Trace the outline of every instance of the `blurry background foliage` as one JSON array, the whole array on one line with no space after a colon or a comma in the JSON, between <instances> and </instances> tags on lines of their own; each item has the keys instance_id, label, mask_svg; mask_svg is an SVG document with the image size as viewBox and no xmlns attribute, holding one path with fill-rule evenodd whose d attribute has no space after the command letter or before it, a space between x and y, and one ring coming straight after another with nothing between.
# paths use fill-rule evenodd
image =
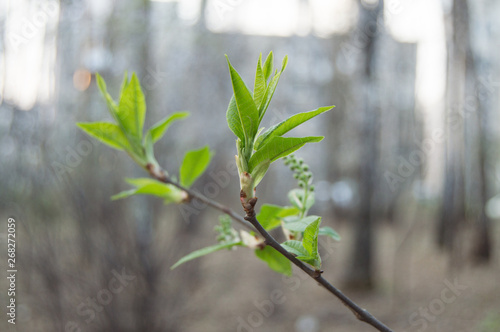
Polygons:
<instances>
[{"instance_id":1,"label":"blurry background foliage","mask_svg":"<svg viewBox=\"0 0 500 332\"><path fill-rule=\"evenodd\" d=\"M128 188L123 177L143 177L144 172L125 155L89 138L74 123L110 121L96 83L97 71L105 78L111 95L118 96L124 71L135 72L142 84L148 109L145 129L174 112L190 111L191 118L173 123L156 148L157 162L166 169L178 169L187 150L208 145L217 152L205 174L192 186L239 211L239 182L234 164L234 135L227 129L225 115L232 92L224 53L247 82L253 82L256 58L273 50L276 60L288 55L289 61L262 125L267 128L296 113L335 103L333 110L296 129L293 136L302 137L316 131L326 136L322 142L311 144L298 155L306 160L315 176L316 204L309 213L323 216L321 225L333 227L342 237L342 241L319 241L325 276L395 330L417 331L425 321L430 331L491 330L498 320L484 313L499 311L498 220L500 216L499 111L500 73L498 43L500 39L500 2L492 0L385 0L185 0L179 1L113 0L10 0L0 2L0 212L2 221L13 215L18 223L18 326L7 326L6 319L0 320L0 330L63 331L76 326L83 331L233 331L237 330L272 331L365 331L370 330L324 291L298 274L283 279L242 249L210 255L171 271L169 267L189 252L213 244L218 214L202 206L164 206L161 201L139 196L112 202L109 197ZM286 193L297 185L287 167L277 162L258 186L259 208L263 204L287 205ZM135 278L98 311L86 302L102 293L109 281L124 270ZM446 279L468 286L453 302L436 308ZM269 314L258 309L279 291L284 295ZM433 320L409 320L420 307L428 307ZM0 227L2 248L6 248L6 227ZM0 292L1 304L7 301L6 292ZM8 289L5 278L0 289ZM0 260L3 271L7 260Z\"/></svg>"}]
</instances>

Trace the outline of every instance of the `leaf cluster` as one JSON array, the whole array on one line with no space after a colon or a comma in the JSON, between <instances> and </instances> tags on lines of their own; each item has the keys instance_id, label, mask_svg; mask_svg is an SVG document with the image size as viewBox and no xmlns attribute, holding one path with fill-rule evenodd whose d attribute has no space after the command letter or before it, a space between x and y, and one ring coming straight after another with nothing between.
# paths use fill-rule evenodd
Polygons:
<instances>
[{"instance_id":1,"label":"leaf cluster","mask_svg":"<svg viewBox=\"0 0 500 332\"><path fill-rule=\"evenodd\" d=\"M292 137L282 137L289 131L312 118L333 108L334 106L322 107L312 111L296 114L266 130L259 128L261 122L268 108L277 86L280 78L288 63L286 55L279 71L273 67L273 54L271 51L263 64L261 54L258 59L253 92L248 89L241 77L231 64L226 55L233 91L233 95L230 101L226 114L228 126L237 138L237 153L236 160L239 171L241 189L248 198L253 197L253 192L266 173L271 163L299 149L307 143L318 142L322 140L324 136Z\"/></svg>"},{"instance_id":2,"label":"leaf cluster","mask_svg":"<svg viewBox=\"0 0 500 332\"><path fill-rule=\"evenodd\" d=\"M256 217L266 231L271 231L277 228L281 229L287 239L281 245L298 259L312 266L318 271L321 267L321 259L318 249L318 236L323 235L328 236L335 240L340 241L340 235L330 227L320 227L321 217L314 215L307 215L310 208L314 205L315 201L312 183L312 174L309 170L309 166L300 159L296 159L294 155L290 155L285 161L293 171L299 187L290 191L288 196L291 206L281 206L269 204L264 204ZM291 262L270 246L266 246L253 235L241 230L240 235L232 228L230 218L221 219L221 225L215 228L219 233L218 240L220 244L198 250L182 258L172 268L176 267L183 263L219 250L240 246L247 247L255 250L256 256L267 263L272 270L287 275L292 275Z\"/></svg>"},{"instance_id":3,"label":"leaf cluster","mask_svg":"<svg viewBox=\"0 0 500 332\"><path fill-rule=\"evenodd\" d=\"M318 250L318 235L327 235L339 241L339 235L330 227L320 227L321 217L307 215L314 202L314 188L312 184L312 174L302 159L296 159L292 153L307 143L320 141L323 136L299 137L282 137L290 130L320 114L329 110L333 107L322 107L312 111L296 114L266 130L258 128L273 96L280 78L287 65L287 56L283 61L280 71L273 69L273 53L271 52L262 64L262 54L258 60L253 93L248 89L238 73L227 58L233 90L233 94L226 114L229 127L237 137L237 161L242 189L251 196L255 187L262 179L272 162L284 157L298 182L298 188L291 190L288 195L291 206L263 205L257 217L266 232L280 227L287 239L282 246L299 259L318 269L322 266ZM108 92L106 84L100 74L96 75L98 86L105 100L114 122L94 122L77 124L82 130L106 144L116 149L126 151L137 163L148 171L161 169L154 155L154 144L164 136L168 128L177 121L185 118L190 114L186 112L175 112L161 120L144 132L144 124L146 113L145 97L135 73L129 78L126 72L120 90L119 98L115 101ZM287 275L291 275L291 265L289 260L271 247L264 244L263 240L252 232L236 231L231 224L231 219L226 216L220 218L220 225L215 228L218 233L216 245L195 251L179 260L172 268L191 260L219 250L241 246L253 249L258 257L266 262L271 269ZM172 184L149 178L128 178L127 182L135 188L113 195L112 199L120 199L136 195L152 195L162 198L166 204L186 202L189 198L187 193ZM178 172L180 185L188 189L206 170L213 156L213 152L207 145L198 149L187 151ZM174 176L169 176L173 181L177 181Z\"/></svg>"},{"instance_id":4,"label":"leaf cluster","mask_svg":"<svg viewBox=\"0 0 500 332\"><path fill-rule=\"evenodd\" d=\"M97 83L101 93L105 100L114 122L94 122L77 124L83 131L115 149L125 151L143 168L160 169L154 154L154 144L164 136L168 128L177 121L189 116L189 112L175 112L156 123L144 133L143 129L146 113L146 106L145 97L137 77L134 72L129 80L127 71L121 85L118 101L114 100L109 93L104 79L98 74L96 74ZM140 194L152 195L164 199L164 203L180 203L187 199L186 193L172 185L148 178L126 179L126 181L136 188L114 195L112 199L119 199ZM199 149L187 151L179 170L180 183L185 187L189 187L201 176L208 166L213 155L208 146Z\"/></svg>"}]
</instances>

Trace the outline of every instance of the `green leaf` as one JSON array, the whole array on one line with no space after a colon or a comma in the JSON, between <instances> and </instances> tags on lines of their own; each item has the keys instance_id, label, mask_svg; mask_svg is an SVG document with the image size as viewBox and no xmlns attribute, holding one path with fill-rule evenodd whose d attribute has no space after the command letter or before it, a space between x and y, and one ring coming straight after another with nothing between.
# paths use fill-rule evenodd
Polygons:
<instances>
[{"instance_id":1,"label":"green leaf","mask_svg":"<svg viewBox=\"0 0 500 332\"><path fill-rule=\"evenodd\" d=\"M96 73L96 76L97 84L102 95L106 101L106 103L110 112L112 116L116 119L116 114L117 106L115 102L108 92L106 84L104 80L99 74L100 73Z\"/></svg>"},{"instance_id":2,"label":"green leaf","mask_svg":"<svg viewBox=\"0 0 500 332\"><path fill-rule=\"evenodd\" d=\"M201 176L208 166L213 155L208 146L206 146L200 149L188 151L185 156L180 169L180 182L182 186L190 187L195 180L200 176Z\"/></svg>"},{"instance_id":3,"label":"green leaf","mask_svg":"<svg viewBox=\"0 0 500 332\"><path fill-rule=\"evenodd\" d=\"M309 257L309 253L307 251L304 247L301 241L293 240L288 240L281 244L281 246L287 250L289 252L297 256L298 257Z\"/></svg>"},{"instance_id":4,"label":"green leaf","mask_svg":"<svg viewBox=\"0 0 500 332\"><path fill-rule=\"evenodd\" d=\"M261 208L259 213L256 217L259 222L262 226L262 227L268 231L273 229L281 225L281 219L288 216L294 215L299 213L299 210L294 207L283 207L275 205L268 204L264 204Z\"/></svg>"},{"instance_id":5,"label":"green leaf","mask_svg":"<svg viewBox=\"0 0 500 332\"><path fill-rule=\"evenodd\" d=\"M306 203L304 208L303 204L304 198L305 193L303 189L294 189L289 191L288 196L290 203L302 211L306 211L310 209L314 204L315 202L315 197L314 192L308 192Z\"/></svg>"},{"instance_id":6,"label":"green leaf","mask_svg":"<svg viewBox=\"0 0 500 332\"><path fill-rule=\"evenodd\" d=\"M284 275L291 276L292 272L291 262L277 251L273 248L269 246L266 246L262 249L256 249L255 252L256 256L267 263L270 268L275 271Z\"/></svg>"},{"instance_id":7,"label":"green leaf","mask_svg":"<svg viewBox=\"0 0 500 332\"><path fill-rule=\"evenodd\" d=\"M236 102L234 95L233 95L230 100L226 114L226 118L227 120L228 126L233 133L239 138L241 142L245 142L245 134L243 130L242 124L240 119Z\"/></svg>"},{"instance_id":8,"label":"green leaf","mask_svg":"<svg viewBox=\"0 0 500 332\"><path fill-rule=\"evenodd\" d=\"M283 227L291 231L298 232L305 232L306 228L312 223L316 221L317 219L321 219L321 217L312 215L292 222L285 222L283 223Z\"/></svg>"},{"instance_id":9,"label":"green leaf","mask_svg":"<svg viewBox=\"0 0 500 332\"><path fill-rule=\"evenodd\" d=\"M182 202L186 196L184 192L176 187L172 185L161 182L153 179L147 178L136 178L134 179L125 179L128 183L137 187L136 189L124 191L111 197L112 200L122 199L134 195L142 194L145 195L151 195L159 197L163 199L165 203L169 203L173 202L178 203Z\"/></svg>"},{"instance_id":10,"label":"green leaf","mask_svg":"<svg viewBox=\"0 0 500 332\"><path fill-rule=\"evenodd\" d=\"M174 121L183 119L189 116L189 112L176 112L158 122L149 129L149 131L151 134L153 142L154 143L161 139L164 135L165 133L168 128Z\"/></svg>"},{"instance_id":11,"label":"green leaf","mask_svg":"<svg viewBox=\"0 0 500 332\"><path fill-rule=\"evenodd\" d=\"M318 249L318 245L319 225L321 221L321 218L318 218L308 226L305 229L303 238L302 243L304 247L310 255L314 260L313 264L318 270L321 266L321 259L319 255Z\"/></svg>"},{"instance_id":12,"label":"green leaf","mask_svg":"<svg viewBox=\"0 0 500 332\"><path fill-rule=\"evenodd\" d=\"M164 183L154 179L148 178L128 178L124 180L130 184L137 187L143 187L150 184L157 184L171 186Z\"/></svg>"},{"instance_id":13,"label":"green leaf","mask_svg":"<svg viewBox=\"0 0 500 332\"><path fill-rule=\"evenodd\" d=\"M171 270L175 269L177 267L182 264L194 259L201 257L220 250L227 249L231 248L235 246L241 246L243 242L239 241L241 242L236 242L220 244L215 245L211 246L201 249L195 251L185 256L175 263L171 268Z\"/></svg>"},{"instance_id":14,"label":"green leaf","mask_svg":"<svg viewBox=\"0 0 500 332\"><path fill-rule=\"evenodd\" d=\"M258 110L259 118L259 124L262 119L268 107L273 96L282 73L285 69L288 62L288 58L286 55L283 60L282 65L281 71L274 76L270 83L267 87L266 92Z\"/></svg>"},{"instance_id":15,"label":"green leaf","mask_svg":"<svg viewBox=\"0 0 500 332\"><path fill-rule=\"evenodd\" d=\"M312 111L300 113L294 115L274 126L270 128L261 135L256 141L254 147L255 150L258 150L260 146L264 145L267 141L273 137L277 136L281 136L286 133L292 129L318 115L327 111L331 110L334 106L329 106L325 107L322 107Z\"/></svg>"},{"instance_id":16,"label":"green leaf","mask_svg":"<svg viewBox=\"0 0 500 332\"><path fill-rule=\"evenodd\" d=\"M111 199L112 200L117 200L126 198L131 196L135 194L136 194L136 189L132 189L124 191L123 191L119 193L112 196Z\"/></svg>"},{"instance_id":17,"label":"green leaf","mask_svg":"<svg viewBox=\"0 0 500 332\"><path fill-rule=\"evenodd\" d=\"M323 235L328 236L337 241L339 241L341 240L341 236L333 229L330 227L327 226L319 228L319 235Z\"/></svg>"},{"instance_id":18,"label":"green leaf","mask_svg":"<svg viewBox=\"0 0 500 332\"><path fill-rule=\"evenodd\" d=\"M163 199L165 204L172 203L180 203L185 199L186 195L183 191L172 185L167 184L151 179L143 178L140 186L136 189L135 194L151 195L159 197ZM138 184L138 179L127 179L127 183L128 182L134 185Z\"/></svg>"},{"instance_id":19,"label":"green leaf","mask_svg":"<svg viewBox=\"0 0 500 332\"><path fill-rule=\"evenodd\" d=\"M119 107L107 91L106 83L100 75L96 74L97 83L102 95L105 99L110 113L117 123L120 131L126 139L128 141L126 150L129 154L136 162L142 166L145 166L146 163L140 142L140 139L138 140L130 134L124 126L119 114ZM123 82L122 83L122 90L127 86L128 82L127 74L125 73ZM107 143L114 147L113 143L107 142Z\"/></svg>"},{"instance_id":20,"label":"green leaf","mask_svg":"<svg viewBox=\"0 0 500 332\"><path fill-rule=\"evenodd\" d=\"M250 174L255 169L257 165L267 162L272 162L289 154L295 151L300 148L307 143L316 142L322 141L323 137L306 137L302 138L286 137L273 137L264 145L257 151L253 154L249 161L248 166Z\"/></svg>"},{"instance_id":21,"label":"green leaf","mask_svg":"<svg viewBox=\"0 0 500 332\"><path fill-rule=\"evenodd\" d=\"M267 172L270 166L271 162L272 161L267 160L262 162L253 168L251 175L253 180L252 186L255 188L260 182Z\"/></svg>"},{"instance_id":22,"label":"green leaf","mask_svg":"<svg viewBox=\"0 0 500 332\"><path fill-rule=\"evenodd\" d=\"M281 244L283 248L284 248L289 252L296 256L296 258L309 264L317 268L317 263L318 257L314 257L310 255L310 254L304 247L302 242L295 240L289 240Z\"/></svg>"},{"instance_id":23,"label":"green leaf","mask_svg":"<svg viewBox=\"0 0 500 332\"><path fill-rule=\"evenodd\" d=\"M267 85L264 73L262 67L262 54L260 54L258 61L256 72L254 87L254 93L253 97L256 106L258 109L264 96L266 91Z\"/></svg>"},{"instance_id":24,"label":"green leaf","mask_svg":"<svg viewBox=\"0 0 500 332\"><path fill-rule=\"evenodd\" d=\"M124 75L121 85L120 90L120 96L122 95L125 89L128 85L130 80L129 81L128 75L128 71L126 71L125 70Z\"/></svg>"},{"instance_id":25,"label":"green leaf","mask_svg":"<svg viewBox=\"0 0 500 332\"><path fill-rule=\"evenodd\" d=\"M265 77L266 85L267 83L267 82L272 73L273 69L273 52L271 51L268 55L265 62L263 68L263 72Z\"/></svg>"},{"instance_id":26,"label":"green leaf","mask_svg":"<svg viewBox=\"0 0 500 332\"><path fill-rule=\"evenodd\" d=\"M80 128L88 134L96 138L106 144L116 149L121 150L130 150L130 145L127 139L118 125L112 123L100 122L95 122L93 123L77 123L78 127Z\"/></svg>"},{"instance_id":27,"label":"green leaf","mask_svg":"<svg viewBox=\"0 0 500 332\"><path fill-rule=\"evenodd\" d=\"M145 98L139 83L137 76L133 73L130 81L124 89L119 102L117 115L120 123L128 137L140 142L142 138L142 133L146 109Z\"/></svg>"},{"instance_id":28,"label":"green leaf","mask_svg":"<svg viewBox=\"0 0 500 332\"><path fill-rule=\"evenodd\" d=\"M237 154L235 157L238 170L239 175L240 174L244 172L248 172L248 166L246 158L245 159L244 142L239 139L239 137L236 141Z\"/></svg>"},{"instance_id":29,"label":"green leaf","mask_svg":"<svg viewBox=\"0 0 500 332\"><path fill-rule=\"evenodd\" d=\"M251 144L258 129L259 123L259 112L255 104L251 94L238 73L232 66L226 54L226 57L230 73L236 105L237 117L241 123L241 127L245 137L245 147ZM231 129L232 124L229 124L230 118L232 122L235 117L233 114L227 114L228 122ZM228 113L230 109L234 113L234 109L228 108Z\"/></svg>"}]
</instances>

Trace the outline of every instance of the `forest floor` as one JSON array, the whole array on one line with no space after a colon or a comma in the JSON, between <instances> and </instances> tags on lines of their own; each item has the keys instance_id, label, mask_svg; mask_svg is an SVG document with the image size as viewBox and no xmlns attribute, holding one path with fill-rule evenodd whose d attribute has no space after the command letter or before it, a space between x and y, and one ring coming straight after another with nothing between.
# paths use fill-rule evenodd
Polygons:
<instances>
[{"instance_id":1,"label":"forest floor","mask_svg":"<svg viewBox=\"0 0 500 332\"><path fill-rule=\"evenodd\" d=\"M368 310L395 331L402 332L459 332L463 331L500 332L500 269L498 248L494 254L489 265L473 265L467 257L467 245L462 246L463 253L454 257L461 265L450 269L450 256L438 250L431 236L432 224L417 222L414 226L406 229L384 225L377 228L376 283L375 290L367 293L343 287L352 236L347 227L336 227L343 237L341 242L322 243L324 276L361 306ZM192 303L197 307L210 301L213 305L184 326L186 331L278 332L283 331L311 332L336 331L340 332L375 331L371 326L357 320L349 310L300 271L295 269L292 277L286 278L271 271L246 250L215 254L203 262L207 286ZM500 237L497 231L494 236L495 243L500 243Z\"/></svg>"},{"instance_id":2,"label":"forest floor","mask_svg":"<svg viewBox=\"0 0 500 332\"><path fill-rule=\"evenodd\" d=\"M455 265L450 264L450 255L438 250L433 237L435 225L430 218L413 213L414 217L397 225L381 224L375 230L374 290L367 292L345 287L353 234L347 222L336 224L325 218L324 224L334 227L342 237L341 241L319 241L325 278L395 331L402 332L500 332L500 228L497 224L491 234L495 250L489 265L473 265L469 257L471 233L465 232L456 242L462 244L453 257ZM246 247L231 251L221 251L187 263L172 271L167 268L185 254L214 242L213 231L214 223L200 223L198 237L181 238L176 242L164 236L178 237L174 231L176 223L162 223L163 228L156 231L158 253L168 255L164 262L165 274L161 276L161 285L156 293L161 304L157 306L157 315L174 324L162 331L177 332L365 332L376 331L371 326L357 320L350 310L301 271L295 268L291 277L285 277L272 271ZM83 328L75 331L111 331L84 324L83 315L74 315L78 305L89 296L94 296L107 285L107 278L93 272L109 272L109 266L93 266L86 272L80 267L77 242L64 235L65 242L57 243L57 265L48 265L49 272L56 271L67 281L61 289L67 289L66 308ZM32 296L27 302L33 309L19 314L20 324L13 326L5 321L0 322L0 331L54 331L50 323L58 313L47 316L47 312L38 308L45 308L50 301L58 298L47 294L30 275L38 270L23 274L29 282L18 286ZM134 317L133 312L122 311L138 292L143 291L140 282L133 283L112 302L120 322ZM20 304L29 299L20 295ZM63 257L71 261L67 268ZM125 248L128 258L132 249ZM95 282L94 288L85 285ZM207 220L217 220L208 215ZM6 281L0 286L7 288ZM169 246L170 241L178 246ZM113 314L111 303L109 314Z\"/></svg>"}]
</instances>

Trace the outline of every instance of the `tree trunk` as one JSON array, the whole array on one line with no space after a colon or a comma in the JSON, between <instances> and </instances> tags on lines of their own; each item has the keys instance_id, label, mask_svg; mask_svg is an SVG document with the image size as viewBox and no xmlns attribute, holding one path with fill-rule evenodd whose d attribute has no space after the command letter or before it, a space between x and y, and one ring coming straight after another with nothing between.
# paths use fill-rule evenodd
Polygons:
<instances>
[{"instance_id":1,"label":"tree trunk","mask_svg":"<svg viewBox=\"0 0 500 332\"><path fill-rule=\"evenodd\" d=\"M491 83L482 79L490 74L492 69L490 64L493 52L489 36L489 32L491 20L488 14L490 1L476 1L470 4L470 18L469 22L470 34L470 48L471 76L475 83L472 88L472 92L476 97L476 110L478 117L476 122L478 139L477 145L478 151L477 155L478 161L478 175L479 189L478 200L479 210L477 214L477 219L473 229L475 233L473 238L472 253L473 260L477 262L490 262L492 248L491 229L491 221L485 212L485 207L490 195L487 169L488 161L487 149L488 145L491 141L493 131L491 127L492 119L491 114L492 108Z\"/></svg>"},{"instance_id":2,"label":"tree trunk","mask_svg":"<svg viewBox=\"0 0 500 332\"><path fill-rule=\"evenodd\" d=\"M472 254L474 260L478 262L486 262L490 261L491 255L491 221L485 211L486 204L488 200L488 183L486 170L487 160L486 150L488 138L488 125L486 105L483 105L479 97L478 99L478 106L479 118L478 125L479 141L478 145L479 173L479 180L480 192L479 203L480 209L474 230L475 230Z\"/></svg>"},{"instance_id":3,"label":"tree trunk","mask_svg":"<svg viewBox=\"0 0 500 332\"><path fill-rule=\"evenodd\" d=\"M465 135L464 128L466 119L463 108L465 99L466 81L466 70L468 43L468 10L466 0L454 0L452 7L451 16L447 31L448 55L447 96L446 130L445 181L441 214L438 226L437 239L439 246L452 253L458 249L456 240L459 226L465 219L464 143Z\"/></svg>"},{"instance_id":4,"label":"tree trunk","mask_svg":"<svg viewBox=\"0 0 500 332\"><path fill-rule=\"evenodd\" d=\"M358 27L358 31L364 38L363 68L360 74L360 85L362 89L362 102L361 107L363 114L361 136L364 147L361 159L360 180L360 199L359 212L355 221L355 231L352 254L346 282L348 287L367 289L373 288L373 232L374 216L372 206L372 200L374 191L377 168L379 127L379 121L380 113L376 98L375 61L377 50L377 40L380 33L381 25L378 20L382 20L383 8L383 0L378 5L368 8L360 2L360 15Z\"/></svg>"}]
</instances>

